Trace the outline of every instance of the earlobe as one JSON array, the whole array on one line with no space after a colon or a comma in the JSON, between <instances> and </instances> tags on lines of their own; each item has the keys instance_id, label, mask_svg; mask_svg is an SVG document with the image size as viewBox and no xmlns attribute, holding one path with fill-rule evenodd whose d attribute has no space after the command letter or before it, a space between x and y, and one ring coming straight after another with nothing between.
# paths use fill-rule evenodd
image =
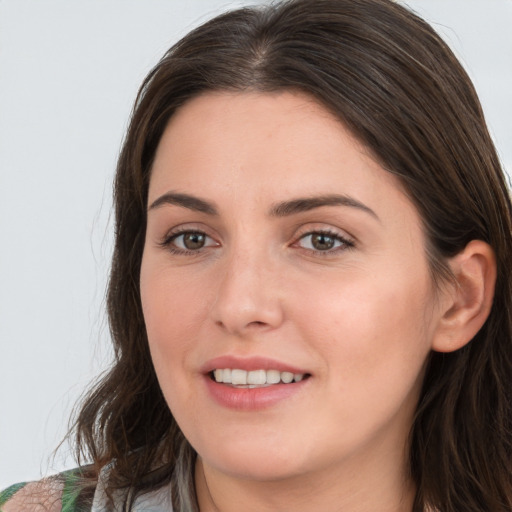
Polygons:
<instances>
[{"instance_id":1,"label":"earlobe","mask_svg":"<svg viewBox=\"0 0 512 512\"><path fill-rule=\"evenodd\" d=\"M470 342L484 324L491 310L494 294L496 275L496 262L493 249L485 242L478 240L473 240L466 246L464 250L448 261L454 278L452 282L447 283L442 292L443 309L440 313L439 323L433 339L432 349L439 352L451 352L459 349Z\"/></svg>"}]
</instances>

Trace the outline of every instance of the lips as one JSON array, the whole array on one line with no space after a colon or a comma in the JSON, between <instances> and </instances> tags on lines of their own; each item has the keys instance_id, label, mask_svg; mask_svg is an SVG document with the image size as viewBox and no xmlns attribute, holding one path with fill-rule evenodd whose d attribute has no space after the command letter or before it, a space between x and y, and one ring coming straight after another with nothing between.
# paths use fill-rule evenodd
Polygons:
<instances>
[{"instance_id":1,"label":"lips","mask_svg":"<svg viewBox=\"0 0 512 512\"><path fill-rule=\"evenodd\" d=\"M205 363L200 369L201 373L207 374L218 369L237 369L244 370L248 372L258 370L275 370L281 372L286 372L294 374L305 374L309 373L306 369L300 368L274 359L258 356L254 356L246 358L235 356L227 355L214 358Z\"/></svg>"},{"instance_id":2,"label":"lips","mask_svg":"<svg viewBox=\"0 0 512 512\"><path fill-rule=\"evenodd\" d=\"M209 361L201 368L209 393L218 404L231 409L248 411L261 409L270 407L281 401L286 399L299 392L309 380L311 374L305 370L279 361L261 357L242 358L231 356L223 356Z\"/></svg>"}]
</instances>

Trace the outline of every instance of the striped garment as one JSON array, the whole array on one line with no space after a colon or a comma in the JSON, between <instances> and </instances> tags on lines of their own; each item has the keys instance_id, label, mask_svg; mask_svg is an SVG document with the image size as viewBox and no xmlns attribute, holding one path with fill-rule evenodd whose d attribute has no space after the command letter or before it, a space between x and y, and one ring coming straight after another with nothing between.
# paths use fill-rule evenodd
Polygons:
<instances>
[{"instance_id":1,"label":"striped garment","mask_svg":"<svg viewBox=\"0 0 512 512\"><path fill-rule=\"evenodd\" d=\"M61 473L55 477L63 483L61 512L121 512L127 491L115 495L113 509L107 507L104 489L106 480L111 466L107 465L101 472L94 493L83 493L79 484L82 472L79 468ZM169 485L143 495L136 498L130 512L172 512L172 505ZM0 492L0 512L5 504L20 490L28 484L27 482L14 485Z\"/></svg>"}]
</instances>

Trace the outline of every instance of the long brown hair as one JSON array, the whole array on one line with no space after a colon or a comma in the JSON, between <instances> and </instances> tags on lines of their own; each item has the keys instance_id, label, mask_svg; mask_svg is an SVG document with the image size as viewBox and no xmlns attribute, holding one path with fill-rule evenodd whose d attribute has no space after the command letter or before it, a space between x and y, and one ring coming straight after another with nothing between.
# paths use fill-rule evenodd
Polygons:
<instances>
[{"instance_id":1,"label":"long brown hair","mask_svg":"<svg viewBox=\"0 0 512 512\"><path fill-rule=\"evenodd\" d=\"M115 246L108 295L108 310L116 360L108 373L83 402L75 426L78 453L92 460L97 470L106 462L116 459L109 481L110 488L130 488L137 494L172 482L176 510L196 510L192 479L194 453L178 427L161 393L150 356L140 301L139 275L145 235L148 184L155 152L165 127L175 110L195 96L210 90L263 91L296 90L310 95L339 118L388 171L398 176L421 216L427 239L427 251L434 282L448 278L446 261L476 238L490 244L496 253L498 278L494 301L488 321L469 344L454 353L431 353L410 439L410 471L417 488L414 511L433 508L448 512L512 511L512 345L511 302L512 210L504 176L471 81L448 47L426 22L391 0L290 0L259 8L246 8L226 13L197 28L170 49L145 80L138 95L118 164L115 185Z\"/></svg>"}]
</instances>

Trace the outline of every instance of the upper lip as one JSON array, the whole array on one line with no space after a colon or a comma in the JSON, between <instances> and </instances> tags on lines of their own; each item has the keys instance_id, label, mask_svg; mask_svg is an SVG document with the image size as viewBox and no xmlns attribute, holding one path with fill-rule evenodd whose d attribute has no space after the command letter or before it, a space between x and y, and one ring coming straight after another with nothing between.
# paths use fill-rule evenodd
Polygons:
<instances>
[{"instance_id":1,"label":"upper lip","mask_svg":"<svg viewBox=\"0 0 512 512\"><path fill-rule=\"evenodd\" d=\"M222 356L216 357L206 362L200 369L202 373L207 374L217 369L224 369L228 368L233 369L240 369L248 371L259 370L277 370L281 372L288 372L296 374L304 374L309 373L305 370L294 366L274 359L260 356L242 357L230 355L224 355Z\"/></svg>"}]
</instances>

